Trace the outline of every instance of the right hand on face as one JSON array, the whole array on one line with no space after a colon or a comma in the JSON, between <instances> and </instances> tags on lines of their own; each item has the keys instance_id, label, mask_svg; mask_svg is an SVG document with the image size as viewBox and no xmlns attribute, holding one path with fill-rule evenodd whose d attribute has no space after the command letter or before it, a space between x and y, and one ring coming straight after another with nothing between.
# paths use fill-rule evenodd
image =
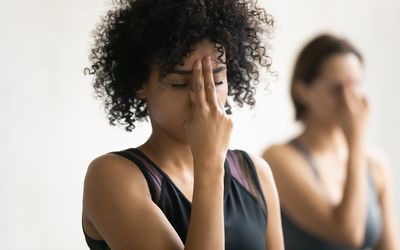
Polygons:
<instances>
[{"instance_id":1,"label":"right hand on face","mask_svg":"<svg viewBox=\"0 0 400 250\"><path fill-rule=\"evenodd\" d=\"M185 124L185 128L189 144L190 144L194 161L209 161L216 162L223 166L230 140L233 124L231 120L225 113L223 105L217 98L215 83L214 83L210 58L207 57L201 61L197 61L194 65L193 70L193 90L190 94L190 98L192 102L192 108L190 117Z\"/></svg>"},{"instance_id":2,"label":"right hand on face","mask_svg":"<svg viewBox=\"0 0 400 250\"><path fill-rule=\"evenodd\" d=\"M367 98L363 95L357 92L356 87L352 84L344 84L342 88L342 104L341 121L341 126L348 144L357 143L362 141L365 133L367 122L368 115L369 111L369 107Z\"/></svg>"}]
</instances>

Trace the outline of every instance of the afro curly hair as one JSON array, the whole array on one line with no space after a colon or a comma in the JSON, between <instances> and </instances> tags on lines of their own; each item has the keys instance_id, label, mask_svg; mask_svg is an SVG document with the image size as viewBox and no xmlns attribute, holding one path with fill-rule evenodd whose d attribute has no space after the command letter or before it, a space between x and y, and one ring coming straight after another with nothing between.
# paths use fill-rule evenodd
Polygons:
<instances>
[{"instance_id":1,"label":"afro curly hair","mask_svg":"<svg viewBox=\"0 0 400 250\"><path fill-rule=\"evenodd\" d=\"M255 86L258 82L260 66L269 70L273 61L267 54L267 47L264 43L263 34L271 35L274 22L272 16L251 0L114 0L112 8L103 16L93 33L94 42L89 57L92 66L85 68L85 74L95 75L93 83L96 96L103 101L111 125L121 124L128 131L132 131L135 127L135 122L144 120L148 117L146 101L138 97L136 93L147 80L150 72L151 65L158 64L161 78L177 65L183 65L183 60L193 52L195 44L205 39L211 40L219 54L218 60L227 65L228 93L241 108L245 103L251 107L255 104ZM225 112L230 113L231 106L227 103ZM226 60L221 61L225 52Z\"/></svg>"}]
</instances>

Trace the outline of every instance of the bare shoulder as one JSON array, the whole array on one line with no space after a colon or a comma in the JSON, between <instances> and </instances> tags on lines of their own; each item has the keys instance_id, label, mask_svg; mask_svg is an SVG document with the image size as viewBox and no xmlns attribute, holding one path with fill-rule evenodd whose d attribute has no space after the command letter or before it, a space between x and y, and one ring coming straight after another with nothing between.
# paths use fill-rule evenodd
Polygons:
<instances>
[{"instance_id":1,"label":"bare shoulder","mask_svg":"<svg viewBox=\"0 0 400 250\"><path fill-rule=\"evenodd\" d=\"M273 178L272 173L270 167L266 161L262 158L261 157L254 154L248 153L250 158L252 161L255 167L258 177L264 180L272 180Z\"/></svg>"},{"instance_id":2,"label":"bare shoulder","mask_svg":"<svg viewBox=\"0 0 400 250\"><path fill-rule=\"evenodd\" d=\"M273 172L278 172L283 171L290 170L290 168L294 167L298 168L300 163L300 165L307 165L301 163L304 163L304 159L290 144L284 143L286 144L276 144L272 145L265 150L262 155L263 159L266 160L271 167ZM291 163L296 162L296 165Z\"/></svg>"},{"instance_id":3,"label":"bare shoulder","mask_svg":"<svg viewBox=\"0 0 400 250\"><path fill-rule=\"evenodd\" d=\"M386 182L387 184L390 180L391 172L390 162L388 156L379 148L373 145L368 145L366 152L367 157L370 170L374 178L378 191L382 192L385 188Z\"/></svg>"},{"instance_id":4,"label":"bare shoulder","mask_svg":"<svg viewBox=\"0 0 400 250\"><path fill-rule=\"evenodd\" d=\"M118 188L118 186L123 186L128 184L138 186L145 187L146 183L144 177L135 163L123 157L113 154L109 153L96 158L90 163L86 173L85 182L85 192L89 188L96 188L97 190L101 190L108 187L113 188Z\"/></svg>"},{"instance_id":5,"label":"bare shoulder","mask_svg":"<svg viewBox=\"0 0 400 250\"><path fill-rule=\"evenodd\" d=\"M269 165L262 157L253 154L249 154L249 156L253 163L255 167L256 172L262 189L265 197L270 202L275 199L277 195L276 186L273 174Z\"/></svg>"},{"instance_id":6,"label":"bare shoulder","mask_svg":"<svg viewBox=\"0 0 400 250\"><path fill-rule=\"evenodd\" d=\"M288 145L286 144L274 144L270 146L265 150L264 151L262 155L264 159L268 158L269 159L274 159L278 157L279 155L283 154L288 151Z\"/></svg>"},{"instance_id":7,"label":"bare shoulder","mask_svg":"<svg viewBox=\"0 0 400 250\"><path fill-rule=\"evenodd\" d=\"M89 164L86 175L86 178L99 177L99 175L113 173L118 175L121 172L126 172L124 171L133 172L137 172L134 170L138 170L136 164L126 158L112 153L108 153L100 156L96 158ZM110 176L111 178L114 176Z\"/></svg>"},{"instance_id":8,"label":"bare shoulder","mask_svg":"<svg viewBox=\"0 0 400 250\"><path fill-rule=\"evenodd\" d=\"M251 154L249 154L250 158L253 162L258 176L265 199L267 203L268 217L268 225L266 232L266 244L268 247L268 249L284 249L282 231L281 224L280 205L278 193L272 171L268 164L262 157Z\"/></svg>"},{"instance_id":9,"label":"bare shoulder","mask_svg":"<svg viewBox=\"0 0 400 250\"><path fill-rule=\"evenodd\" d=\"M182 243L178 235L163 213L153 201L145 178L139 168L131 161L123 157L113 154L107 154L97 158L89 165L85 179L83 203L83 215L84 229L87 234L94 239L101 240L105 240L111 249L183 249Z\"/></svg>"},{"instance_id":10,"label":"bare shoulder","mask_svg":"<svg viewBox=\"0 0 400 250\"><path fill-rule=\"evenodd\" d=\"M302 156L289 144L285 143L286 144L276 144L272 145L265 150L262 155L263 160L265 161L269 171L271 171L274 177L274 180L281 195L284 194L280 198L282 202L286 196L285 192L290 186L286 183L292 183L292 179L304 181L304 178L312 182L313 179L306 162Z\"/></svg>"},{"instance_id":11,"label":"bare shoulder","mask_svg":"<svg viewBox=\"0 0 400 250\"><path fill-rule=\"evenodd\" d=\"M146 181L136 164L125 158L117 155L109 153L98 157L89 164L86 174L84 183L83 202L83 214L84 220L91 221L95 215L99 210L98 208L99 204L108 204L114 197L129 196L135 197L148 195L150 198L150 193L148 189Z\"/></svg>"},{"instance_id":12,"label":"bare shoulder","mask_svg":"<svg viewBox=\"0 0 400 250\"><path fill-rule=\"evenodd\" d=\"M270 146L264 151L262 155L265 160L265 158L272 159L279 159L283 158L281 156L283 155L293 157L291 156L296 155L296 151L294 150L292 146L287 143L282 143L284 144L274 144Z\"/></svg>"}]
</instances>

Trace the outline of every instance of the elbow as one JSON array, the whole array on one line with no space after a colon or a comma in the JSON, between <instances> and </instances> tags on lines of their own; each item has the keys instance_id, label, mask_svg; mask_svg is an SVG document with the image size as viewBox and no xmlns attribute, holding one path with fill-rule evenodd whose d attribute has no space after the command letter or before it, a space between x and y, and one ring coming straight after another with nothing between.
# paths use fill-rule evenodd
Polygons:
<instances>
[{"instance_id":1,"label":"elbow","mask_svg":"<svg viewBox=\"0 0 400 250\"><path fill-rule=\"evenodd\" d=\"M363 245L364 239L364 237L359 235L352 235L349 239L349 245L354 248L359 248Z\"/></svg>"},{"instance_id":2,"label":"elbow","mask_svg":"<svg viewBox=\"0 0 400 250\"><path fill-rule=\"evenodd\" d=\"M358 249L359 248L363 245L365 238L365 230L366 224L361 222L361 223L354 220L352 217L348 216L339 216L335 218L336 229L338 233L337 235L341 238L340 239L338 243L343 244L350 247Z\"/></svg>"},{"instance_id":3,"label":"elbow","mask_svg":"<svg viewBox=\"0 0 400 250\"><path fill-rule=\"evenodd\" d=\"M349 246L353 248L359 248L363 245L364 241L365 234L364 230L360 230L362 229L361 227L355 228L354 229L354 226L346 230L344 230L345 233L343 238L345 242L344 243Z\"/></svg>"}]
</instances>

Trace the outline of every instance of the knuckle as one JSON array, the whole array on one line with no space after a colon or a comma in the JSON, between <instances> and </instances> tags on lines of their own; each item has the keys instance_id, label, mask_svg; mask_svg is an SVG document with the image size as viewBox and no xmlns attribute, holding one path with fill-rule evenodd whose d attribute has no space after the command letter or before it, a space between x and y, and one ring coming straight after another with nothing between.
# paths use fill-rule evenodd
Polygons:
<instances>
[{"instance_id":1,"label":"knuckle","mask_svg":"<svg viewBox=\"0 0 400 250\"><path fill-rule=\"evenodd\" d=\"M224 112L222 112L222 111L219 107L215 105L213 108L214 108L215 112L215 114L219 117L223 118L224 116Z\"/></svg>"},{"instance_id":2,"label":"knuckle","mask_svg":"<svg viewBox=\"0 0 400 250\"><path fill-rule=\"evenodd\" d=\"M201 92L203 89L203 83L200 81L199 81L195 84L194 89L196 92Z\"/></svg>"},{"instance_id":3,"label":"knuckle","mask_svg":"<svg viewBox=\"0 0 400 250\"><path fill-rule=\"evenodd\" d=\"M210 81L207 85L207 89L211 91L215 89L215 85L211 82Z\"/></svg>"},{"instance_id":4,"label":"knuckle","mask_svg":"<svg viewBox=\"0 0 400 250\"><path fill-rule=\"evenodd\" d=\"M217 107L214 105L210 105L209 110L210 108L210 110L213 114L218 112L218 107Z\"/></svg>"},{"instance_id":5,"label":"knuckle","mask_svg":"<svg viewBox=\"0 0 400 250\"><path fill-rule=\"evenodd\" d=\"M209 114L209 109L207 107L203 106L202 105L199 109L199 114L202 116L207 116L208 112Z\"/></svg>"},{"instance_id":6,"label":"knuckle","mask_svg":"<svg viewBox=\"0 0 400 250\"><path fill-rule=\"evenodd\" d=\"M226 123L226 127L227 129L232 130L233 126L233 122L229 119L227 119Z\"/></svg>"}]
</instances>

